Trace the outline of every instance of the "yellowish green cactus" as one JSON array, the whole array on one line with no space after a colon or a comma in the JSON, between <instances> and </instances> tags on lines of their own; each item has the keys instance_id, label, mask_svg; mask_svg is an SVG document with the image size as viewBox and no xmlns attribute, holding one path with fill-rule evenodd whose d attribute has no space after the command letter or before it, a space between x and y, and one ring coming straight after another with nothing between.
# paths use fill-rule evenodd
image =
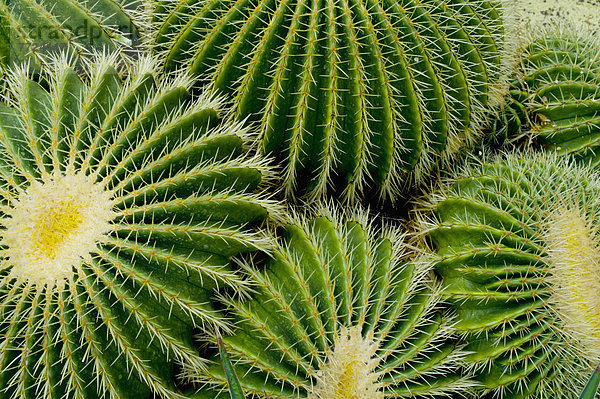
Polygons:
<instances>
[{"instance_id":1,"label":"yellowish green cactus","mask_svg":"<svg viewBox=\"0 0 600 399\"><path fill-rule=\"evenodd\" d=\"M250 300L221 295L220 300L228 305L225 312L235 323L235 331L222 338L246 398L370 399L450 396L465 393L471 385L468 379L460 375L459 366L462 353L452 340L451 324L439 302L439 291L431 284L430 263L409 263L402 232L389 226L377 229L368 213L359 211L343 213L333 210L331 206L322 206L313 214L296 215L283 229L283 236L275 239L276 247L268 261L241 262L255 288ZM193 380L206 386L194 398L229 398L226 376L233 376L230 369L226 374L217 355L214 364L203 374L185 373ZM214 345L216 339L207 338Z\"/></svg>"},{"instance_id":2,"label":"yellowish green cactus","mask_svg":"<svg viewBox=\"0 0 600 399\"><path fill-rule=\"evenodd\" d=\"M578 398L600 357L600 253L598 229L600 220L600 175L587 168L553 154L510 154L503 158L470 166L459 172L423 205L418 225L421 233L430 243L435 253L435 270L442 278L445 296L455 309L457 317L455 328L462 332L466 350L473 351L467 358L481 385L480 398L551 398L559 394L561 398Z\"/></svg>"},{"instance_id":3,"label":"yellowish green cactus","mask_svg":"<svg viewBox=\"0 0 600 399\"><path fill-rule=\"evenodd\" d=\"M91 52L114 51L120 49L124 51L136 51L142 42L140 29L145 25L146 0L0 0L0 65L15 65L28 62L30 67L35 70L47 65L49 55L67 52L77 56L89 56Z\"/></svg>"},{"instance_id":4,"label":"yellowish green cactus","mask_svg":"<svg viewBox=\"0 0 600 399\"><path fill-rule=\"evenodd\" d=\"M596 165L600 163L598 152L600 145L600 56L600 42L588 33L567 28L563 28L549 33L540 33L541 37L534 40L523 50L520 75L512 84L505 108L495 126L495 134L499 134L503 140L532 142L545 150L573 156L582 162Z\"/></svg>"},{"instance_id":5,"label":"yellowish green cactus","mask_svg":"<svg viewBox=\"0 0 600 399\"><path fill-rule=\"evenodd\" d=\"M412 182L419 181L441 160L450 158L460 147L474 140L489 104L498 102L505 78L505 23L503 17L503 1L471 0L401 0L334 0L304 1L242 0L231 3L219 1L159 1L154 13L153 49L164 61L167 72L183 68L200 77L202 82L229 95L238 118L247 118L260 128L259 145L264 153L274 156L283 165L284 189L289 199L304 196L314 199L329 193L339 193L351 200L373 195L393 200Z\"/></svg>"},{"instance_id":6,"label":"yellowish green cactus","mask_svg":"<svg viewBox=\"0 0 600 399\"><path fill-rule=\"evenodd\" d=\"M205 365L192 341L192 329L213 325L229 328L210 303L211 289L227 287L234 291L244 291L248 283L230 267L229 257L240 252L268 248L270 243L248 225L262 221L276 206L256 192L271 175L264 161L243 156L249 130L227 119L221 98L206 93L192 99L187 92L193 81L184 76L165 79L158 77L155 60L145 57L124 72L126 78L115 70L116 58L103 56L87 65L85 77L79 77L65 57L54 60L55 69L42 75L50 90L29 78L26 66L8 73L10 91L0 108L0 398L121 398L182 397L173 381L176 363L198 371Z\"/></svg>"}]
</instances>

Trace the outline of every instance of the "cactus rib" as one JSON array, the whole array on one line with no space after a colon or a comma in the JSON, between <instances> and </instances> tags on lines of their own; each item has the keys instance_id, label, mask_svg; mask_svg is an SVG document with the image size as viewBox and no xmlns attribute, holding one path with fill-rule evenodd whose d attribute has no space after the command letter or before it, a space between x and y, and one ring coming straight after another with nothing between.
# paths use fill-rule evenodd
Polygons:
<instances>
[{"instance_id":1,"label":"cactus rib","mask_svg":"<svg viewBox=\"0 0 600 399\"><path fill-rule=\"evenodd\" d=\"M188 90L193 81L185 76L160 78L156 60L144 56L120 75L116 69L118 55L103 55L85 62L85 77L74 72L74 60L65 54L53 60L54 70L43 70L48 90L32 79L26 65L8 72L10 92L0 110L0 221L3 227L0 236L0 397L37 398L117 398L184 397L172 381L176 363L198 371L206 365L192 342L192 329L216 325L227 331L231 326L212 307L210 291L224 286L236 292L245 291L249 283L231 268L229 257L237 253L270 248L267 238L250 228L279 207L259 192L272 176L264 160L244 155L244 147L251 133L247 127L229 120L221 98L207 92L191 99Z\"/></svg>"},{"instance_id":2,"label":"cactus rib","mask_svg":"<svg viewBox=\"0 0 600 399\"><path fill-rule=\"evenodd\" d=\"M590 169L554 154L528 152L523 154L511 154L473 164L454 174L442 188L421 205L418 224L421 237L430 240L436 259L435 269L441 278L445 297L455 310L457 318L456 328L463 334L466 350L473 352L465 359L477 373L477 379L481 385L480 397L545 398L559 391L564 398L577 398L600 355L600 324L597 306L597 278L600 249L598 245L597 228L600 205L600 177Z\"/></svg>"},{"instance_id":3,"label":"cactus rib","mask_svg":"<svg viewBox=\"0 0 600 399\"><path fill-rule=\"evenodd\" d=\"M497 121L494 133L502 140L521 141L525 138L546 150L571 155L583 162L597 165L600 161L596 155L598 148L600 117L600 65L598 61L600 46L598 40L580 30L563 27L541 33L523 50L520 76L512 83L510 93L506 100L505 110Z\"/></svg>"},{"instance_id":4,"label":"cactus rib","mask_svg":"<svg viewBox=\"0 0 600 399\"><path fill-rule=\"evenodd\" d=\"M230 95L238 118L248 118L261 127L258 142L264 153L274 155L283 166L285 192L288 198L306 197L317 200L328 192L342 193L344 198L351 200L363 197L369 187L376 190L382 198L394 200L411 180L419 180L440 162L452 156L461 145L472 141L488 107L505 79L502 1L458 0L449 1L297 0L240 0L233 3L189 1L161 2L155 9L152 45L165 61L164 70L185 69L200 77L201 81Z\"/></svg>"},{"instance_id":5,"label":"cactus rib","mask_svg":"<svg viewBox=\"0 0 600 399\"><path fill-rule=\"evenodd\" d=\"M450 339L452 323L438 307L439 293L430 283L429 263L407 263L402 232L391 227L375 228L366 211L344 213L329 205L320 205L313 213L295 214L290 222L283 227L284 232L270 258L263 264L242 260L241 264L256 288L251 298L247 300L226 295L219 298L228 305L227 311L236 323L235 332L222 338L246 396L260 398L289 398L306 397L316 399L428 397L465 393L472 384L458 373L458 365L463 354ZM201 375L185 373L205 386L197 397L212 397L226 390L227 379L220 364L216 363Z\"/></svg>"},{"instance_id":6,"label":"cactus rib","mask_svg":"<svg viewBox=\"0 0 600 399\"><path fill-rule=\"evenodd\" d=\"M2 34L0 35L2 51L0 58L2 64L10 66L27 62L32 69L38 71L43 67L48 67L49 57L67 51L76 57L87 56L91 53L104 51L113 52L119 49L131 51L141 44L141 31L146 19L144 5L140 0L85 0L81 1L67 0L22 0L8 1L2 0L0 4L0 18L2 22Z\"/></svg>"}]
</instances>

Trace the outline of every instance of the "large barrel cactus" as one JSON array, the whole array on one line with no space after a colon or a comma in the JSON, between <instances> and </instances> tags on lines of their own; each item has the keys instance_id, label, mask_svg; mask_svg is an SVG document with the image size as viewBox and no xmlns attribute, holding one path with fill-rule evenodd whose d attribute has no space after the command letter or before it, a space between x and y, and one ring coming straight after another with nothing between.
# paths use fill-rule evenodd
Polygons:
<instances>
[{"instance_id":1,"label":"large barrel cactus","mask_svg":"<svg viewBox=\"0 0 600 399\"><path fill-rule=\"evenodd\" d=\"M501 139L532 141L546 150L571 155L583 162L597 165L600 161L599 151L600 147L600 44L597 39L581 32L575 33L562 29L534 40L523 50L520 76L512 84L505 108L501 114L496 126L496 134L500 134Z\"/></svg>"},{"instance_id":2,"label":"large barrel cactus","mask_svg":"<svg viewBox=\"0 0 600 399\"><path fill-rule=\"evenodd\" d=\"M103 57L88 66L89 77L81 79L64 59L54 61L55 70L43 74L49 91L28 77L26 66L9 73L9 105L0 105L0 374L0 398L122 398L181 397L172 381L176 363L186 363L187 367L198 370L204 365L192 342L192 329L210 325L228 327L213 309L209 297L212 289L226 287L240 292L247 284L229 265L229 256L270 246L263 236L251 230L249 224L263 220L275 205L254 192L270 175L263 162L241 154L248 131L236 123L218 123L223 115L222 101L208 94L189 100L189 78L158 80L154 61L144 57L127 72L124 82L114 68L115 59Z\"/></svg>"},{"instance_id":3,"label":"large barrel cactus","mask_svg":"<svg viewBox=\"0 0 600 399\"><path fill-rule=\"evenodd\" d=\"M0 65L12 65L29 62L31 68L37 70L48 62L48 55L68 52L75 56L85 56L91 52L112 51L119 49L132 52L141 42L140 30L146 9L144 0L0 0Z\"/></svg>"},{"instance_id":4,"label":"large barrel cactus","mask_svg":"<svg viewBox=\"0 0 600 399\"><path fill-rule=\"evenodd\" d=\"M154 13L153 46L168 71L182 68L200 76L202 81L230 96L238 117L248 118L260 127L259 143L265 153L275 156L283 166L285 191L289 197L319 198L328 192L341 194L348 199L379 193L380 197L394 199L411 180L417 179L474 135L488 104L496 101L503 77L504 26L501 1L461 0L400 0L312 0L242 0L231 3L219 1L159 1Z\"/></svg>"},{"instance_id":5,"label":"large barrel cactus","mask_svg":"<svg viewBox=\"0 0 600 399\"><path fill-rule=\"evenodd\" d=\"M444 295L457 311L457 327L467 344L465 350L473 352L466 359L478 373L476 378L481 384L481 398L551 398L558 394L562 398L577 398L600 357L600 254L598 229L600 218L600 176L589 169L557 155L527 153L522 155L514 154L492 162L481 162L460 172L424 206L420 222L421 232L435 250L435 269L443 279Z\"/></svg>"},{"instance_id":6,"label":"large barrel cactus","mask_svg":"<svg viewBox=\"0 0 600 399\"><path fill-rule=\"evenodd\" d=\"M235 333L223 338L241 384L249 398L364 399L443 396L463 392L470 384L467 378L462 377L457 368L462 353L450 339L451 324L439 306L439 292L430 285L430 263L416 264L407 262L403 235L397 229L386 227L381 231L373 226L369 216L359 211L343 216L327 206L317 211L315 218L297 214L294 223L286 225L271 258L264 263L242 262L256 288L250 301L223 296L227 313L236 323ZM194 398L228 398L225 373L218 359L207 373L194 378L209 386Z\"/></svg>"}]
</instances>

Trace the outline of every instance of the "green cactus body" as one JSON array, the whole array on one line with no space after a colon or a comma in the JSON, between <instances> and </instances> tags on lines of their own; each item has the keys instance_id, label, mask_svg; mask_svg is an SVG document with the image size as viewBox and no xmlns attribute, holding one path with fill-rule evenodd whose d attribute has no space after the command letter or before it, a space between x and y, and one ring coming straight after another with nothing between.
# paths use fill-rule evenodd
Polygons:
<instances>
[{"instance_id":1,"label":"green cactus body","mask_svg":"<svg viewBox=\"0 0 600 399\"><path fill-rule=\"evenodd\" d=\"M68 52L78 57L91 52L113 51L120 49L132 49L141 43L139 26L144 12L141 0L84 0L80 1L64 0L0 0L0 65L16 65L26 62L36 71L48 62L47 55Z\"/></svg>"},{"instance_id":2,"label":"green cactus body","mask_svg":"<svg viewBox=\"0 0 600 399\"><path fill-rule=\"evenodd\" d=\"M598 244L598 224L600 213L600 178L587 167L582 167L557 155L528 153L470 166L456 175L441 191L432 196L421 217L420 229L436 251L436 270L443 280L444 295L456 310L457 320L455 327L463 333L467 351L473 351L466 359L478 373L477 377L484 393L481 397L524 398L552 398L559 392L561 398L577 398L600 357L599 279L600 251Z\"/></svg>"},{"instance_id":3,"label":"green cactus body","mask_svg":"<svg viewBox=\"0 0 600 399\"><path fill-rule=\"evenodd\" d=\"M236 324L235 333L222 338L242 387L249 398L373 399L379 398L428 397L463 392L469 385L469 381L456 372L461 353L450 339L450 324L436 305L440 296L430 284L429 264L406 263L403 235L396 230L384 228L383 234L371 224L367 215L358 213L345 218L325 206L316 213L317 217L295 216L295 222L284 227L284 235L265 264L242 264L256 287L250 300L222 298L227 304L227 312ZM225 373L219 361L215 361L205 375L196 376L197 381L213 387L193 396L197 398L213 398L220 390L224 398L228 397Z\"/></svg>"},{"instance_id":4,"label":"green cactus body","mask_svg":"<svg viewBox=\"0 0 600 399\"><path fill-rule=\"evenodd\" d=\"M166 71L182 68L200 76L202 81L231 96L238 117L249 119L260 127L259 143L263 151L277 158L284 167L284 187L288 197L318 198L329 192L342 193L347 200L363 196L368 186L384 198L394 199L411 180L417 179L471 138L489 102L494 102L503 74L501 54L504 48L501 2L472 0L437 1L337 0L240 0L233 3L213 1L161 1L155 10L154 49L165 61Z\"/></svg>"},{"instance_id":5,"label":"green cactus body","mask_svg":"<svg viewBox=\"0 0 600 399\"><path fill-rule=\"evenodd\" d=\"M256 188L270 175L263 161L241 156L249 131L237 123L219 123L223 115L222 100L206 94L190 100L188 90L192 81L183 77L161 81L157 78L155 62L145 57L129 69L124 81L115 69L116 58L102 57L87 66L88 78L80 78L64 58L54 61L55 70L44 74L49 90L29 78L25 67L9 73L9 106L0 104L0 219L2 227L0 234L0 398L120 398L181 397L173 383L174 364L184 362L194 370L204 365L192 343L192 328L213 324L229 328L211 307L210 291L218 286L242 291L247 283L229 266L230 255L270 246L263 236L253 232L248 224L264 220L269 209L277 209L270 200L261 199Z\"/></svg>"},{"instance_id":6,"label":"green cactus body","mask_svg":"<svg viewBox=\"0 0 600 399\"><path fill-rule=\"evenodd\" d=\"M524 50L521 75L512 85L509 98L499 125L503 128L502 137L517 140L526 136L547 150L571 155L583 162L595 165L600 164L600 159L597 154L600 147L600 64L600 45L597 40L582 34L574 36L572 32L548 34L542 39L535 40Z\"/></svg>"}]
</instances>

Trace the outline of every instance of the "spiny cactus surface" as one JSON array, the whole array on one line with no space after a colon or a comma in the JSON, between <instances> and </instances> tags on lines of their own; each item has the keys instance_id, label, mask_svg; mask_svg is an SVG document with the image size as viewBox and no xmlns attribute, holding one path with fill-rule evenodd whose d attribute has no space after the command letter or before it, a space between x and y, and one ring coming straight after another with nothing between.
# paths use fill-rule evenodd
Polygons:
<instances>
[{"instance_id":1,"label":"spiny cactus surface","mask_svg":"<svg viewBox=\"0 0 600 399\"><path fill-rule=\"evenodd\" d=\"M577 398L598 361L600 354L600 298L598 288L600 272L600 255L598 229L600 214L600 177L588 168L553 154L511 154L504 159L472 165L459 173L439 192L432 196L420 221L421 233L431 242L437 257L435 269L443 279L444 295L457 311L457 327L467 344L464 350L473 352L466 359L477 372L477 379L482 386L481 398L551 398L559 394L561 398Z\"/></svg>"},{"instance_id":2,"label":"spiny cactus surface","mask_svg":"<svg viewBox=\"0 0 600 399\"><path fill-rule=\"evenodd\" d=\"M600 146L600 46L598 40L582 33L575 34L571 32L565 31L546 35L542 38L535 40L524 50L520 77L512 83L507 103L497 126L497 131L504 139L517 140L525 138L550 151L571 155L583 162L597 165L600 161L598 153Z\"/></svg>"},{"instance_id":3,"label":"spiny cactus surface","mask_svg":"<svg viewBox=\"0 0 600 399\"><path fill-rule=\"evenodd\" d=\"M9 72L9 105L0 105L0 359L0 398L119 398L182 397L173 384L174 364L183 362L196 371L203 366L192 341L192 328L212 324L228 328L212 308L209 297L212 288L225 287L238 291L247 285L229 266L229 256L269 246L265 239L247 225L264 219L274 204L253 192L270 175L263 162L241 155L248 131L236 123L218 123L223 114L222 100L208 94L189 100L190 79L183 78L158 80L155 62L145 57L128 70L124 82L114 67L117 58L101 57L88 67L89 77L80 78L65 59L54 60L55 69L44 74L48 90L29 78L25 67Z\"/></svg>"},{"instance_id":4,"label":"spiny cactus surface","mask_svg":"<svg viewBox=\"0 0 600 399\"><path fill-rule=\"evenodd\" d=\"M461 353L449 339L450 331L449 323L437 306L439 296L429 283L429 264L407 264L402 234L396 229L386 228L381 231L374 227L366 214L358 212L344 216L324 207L317 212L315 218L296 215L295 222L284 227L284 237L279 240L271 258L264 264L245 264L244 268L255 285L255 292L248 301L224 297L229 315L236 324L235 333L222 338L247 398L264 398L365 399L438 396L461 392L469 386L469 381L459 375L456 368ZM214 398L217 392L227 391L225 373L219 361L215 361L206 374L192 377L212 388L198 394L195 398Z\"/></svg>"},{"instance_id":5,"label":"spiny cactus surface","mask_svg":"<svg viewBox=\"0 0 600 399\"><path fill-rule=\"evenodd\" d=\"M82 56L92 51L114 51L118 49L132 49L140 44L140 22L144 13L144 0L0 0L0 65L14 65L29 62L31 68L37 70L48 62L48 55L66 52Z\"/></svg>"},{"instance_id":6,"label":"spiny cactus surface","mask_svg":"<svg viewBox=\"0 0 600 399\"><path fill-rule=\"evenodd\" d=\"M367 190L378 192L380 197L395 199L403 187L431 169L436 162L452 153L473 135L490 100L495 101L503 74L504 31L501 1L459 0L311 0L240 0L235 2L179 0L159 2L154 12L153 47L164 61L166 71L184 68L231 97L238 117L248 118L260 127L259 143L265 153L275 156L283 164L285 191L289 198L305 195L309 198L318 198L329 192L342 194L347 200L362 197Z\"/></svg>"}]
</instances>

